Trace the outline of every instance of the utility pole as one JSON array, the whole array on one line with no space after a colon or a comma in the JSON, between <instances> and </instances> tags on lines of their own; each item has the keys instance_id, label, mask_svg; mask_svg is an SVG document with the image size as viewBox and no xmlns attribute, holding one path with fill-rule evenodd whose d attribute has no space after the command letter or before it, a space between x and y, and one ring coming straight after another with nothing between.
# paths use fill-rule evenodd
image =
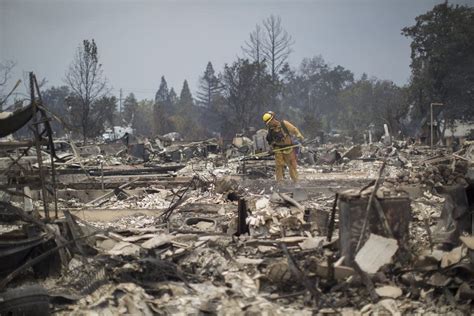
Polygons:
<instances>
[{"instance_id":1,"label":"utility pole","mask_svg":"<svg viewBox=\"0 0 474 316\"><path fill-rule=\"evenodd\" d=\"M430 117L431 115L430 124L430 131L431 137L430 135L431 141L431 145L430 147L432 151L433 149L433 115L433 106L441 106L444 104L442 103L431 103L430 106Z\"/></svg>"},{"instance_id":2,"label":"utility pole","mask_svg":"<svg viewBox=\"0 0 474 316\"><path fill-rule=\"evenodd\" d=\"M120 89L119 104L119 115L121 115L122 109L122 88Z\"/></svg>"}]
</instances>

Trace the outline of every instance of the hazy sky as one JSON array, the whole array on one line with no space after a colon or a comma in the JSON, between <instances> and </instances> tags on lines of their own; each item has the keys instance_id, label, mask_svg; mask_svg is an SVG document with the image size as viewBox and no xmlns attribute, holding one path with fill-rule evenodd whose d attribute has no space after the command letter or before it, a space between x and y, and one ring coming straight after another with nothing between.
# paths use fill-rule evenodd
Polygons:
<instances>
[{"instance_id":1,"label":"hazy sky","mask_svg":"<svg viewBox=\"0 0 474 316\"><path fill-rule=\"evenodd\" d=\"M187 79L193 91L197 88L199 78L209 60L218 72L225 64L233 62L237 56L242 56L241 47L256 24L272 14L281 16L284 28L291 34L295 42L290 60L291 66L298 66L303 58L321 54L326 61L333 65L339 64L351 70L358 76L365 72L372 76L392 80L398 84L405 84L409 77L410 50L409 40L400 34L401 27L413 25L416 16L429 10L442 0L291 0L287 1L253 0L187 0L164 1L116 0L0 0L0 60L11 59L17 62L13 79L25 77L25 72L33 70L39 78L45 77L50 85L62 85L65 72L82 40L94 38L97 42L105 73L116 95L121 87L125 94L134 91L138 99L153 98L163 74L166 78L169 86L180 92L183 80ZM473 0L449 1L469 5Z\"/></svg>"}]
</instances>

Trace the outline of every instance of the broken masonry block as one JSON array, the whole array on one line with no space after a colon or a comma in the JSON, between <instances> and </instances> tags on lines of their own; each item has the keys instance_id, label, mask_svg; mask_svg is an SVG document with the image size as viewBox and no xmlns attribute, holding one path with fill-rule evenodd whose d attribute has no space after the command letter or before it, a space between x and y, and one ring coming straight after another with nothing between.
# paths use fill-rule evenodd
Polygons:
<instances>
[{"instance_id":1,"label":"broken masonry block","mask_svg":"<svg viewBox=\"0 0 474 316\"><path fill-rule=\"evenodd\" d=\"M397 241L395 239L387 238L374 234L370 234L369 238L361 249L360 249L355 258L355 261L363 271L370 274L374 274L379 271L381 267L391 262L394 255L398 249Z\"/></svg>"}]
</instances>

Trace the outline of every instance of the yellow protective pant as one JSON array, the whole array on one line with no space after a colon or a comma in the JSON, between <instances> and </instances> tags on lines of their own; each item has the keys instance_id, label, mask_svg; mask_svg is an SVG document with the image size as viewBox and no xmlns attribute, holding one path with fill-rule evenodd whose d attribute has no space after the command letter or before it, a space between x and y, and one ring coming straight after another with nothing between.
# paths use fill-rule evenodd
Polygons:
<instances>
[{"instance_id":1,"label":"yellow protective pant","mask_svg":"<svg viewBox=\"0 0 474 316\"><path fill-rule=\"evenodd\" d=\"M275 152L275 160L276 174L276 178L277 182L281 182L284 177L284 172L285 166L288 166L290 176L293 182L298 182L297 163L295 154L292 149L289 153L279 152Z\"/></svg>"}]
</instances>

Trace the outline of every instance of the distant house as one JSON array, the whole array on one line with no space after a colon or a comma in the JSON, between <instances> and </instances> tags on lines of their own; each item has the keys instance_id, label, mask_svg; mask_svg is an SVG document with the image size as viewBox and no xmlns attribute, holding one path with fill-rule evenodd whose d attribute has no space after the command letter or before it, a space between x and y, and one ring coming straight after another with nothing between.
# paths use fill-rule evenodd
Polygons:
<instances>
[{"instance_id":1,"label":"distant house","mask_svg":"<svg viewBox=\"0 0 474 316\"><path fill-rule=\"evenodd\" d=\"M444 133L443 142L446 146L451 147L455 143L462 145L472 135L474 135L474 122L467 122L459 120L455 120L452 126L447 126ZM420 143L428 145L430 144L431 126L430 121L424 117L420 122L420 126L417 133L416 132L416 137ZM442 131L444 122L442 122L440 127L438 130L438 125L435 120L433 123L433 140L434 144L438 143L441 137L440 129ZM473 134L470 132L473 131Z\"/></svg>"},{"instance_id":2,"label":"distant house","mask_svg":"<svg viewBox=\"0 0 474 316\"><path fill-rule=\"evenodd\" d=\"M134 134L134 130L129 126L125 127L121 126L113 126L113 128L106 129L104 133L102 134L102 138L106 141L113 141L121 138L125 136L125 134Z\"/></svg>"},{"instance_id":3,"label":"distant house","mask_svg":"<svg viewBox=\"0 0 474 316\"><path fill-rule=\"evenodd\" d=\"M474 122L464 122L459 120L455 120L453 126L448 126L445 131L444 138L446 146L451 146L456 140L461 146L474 132Z\"/></svg>"}]
</instances>

